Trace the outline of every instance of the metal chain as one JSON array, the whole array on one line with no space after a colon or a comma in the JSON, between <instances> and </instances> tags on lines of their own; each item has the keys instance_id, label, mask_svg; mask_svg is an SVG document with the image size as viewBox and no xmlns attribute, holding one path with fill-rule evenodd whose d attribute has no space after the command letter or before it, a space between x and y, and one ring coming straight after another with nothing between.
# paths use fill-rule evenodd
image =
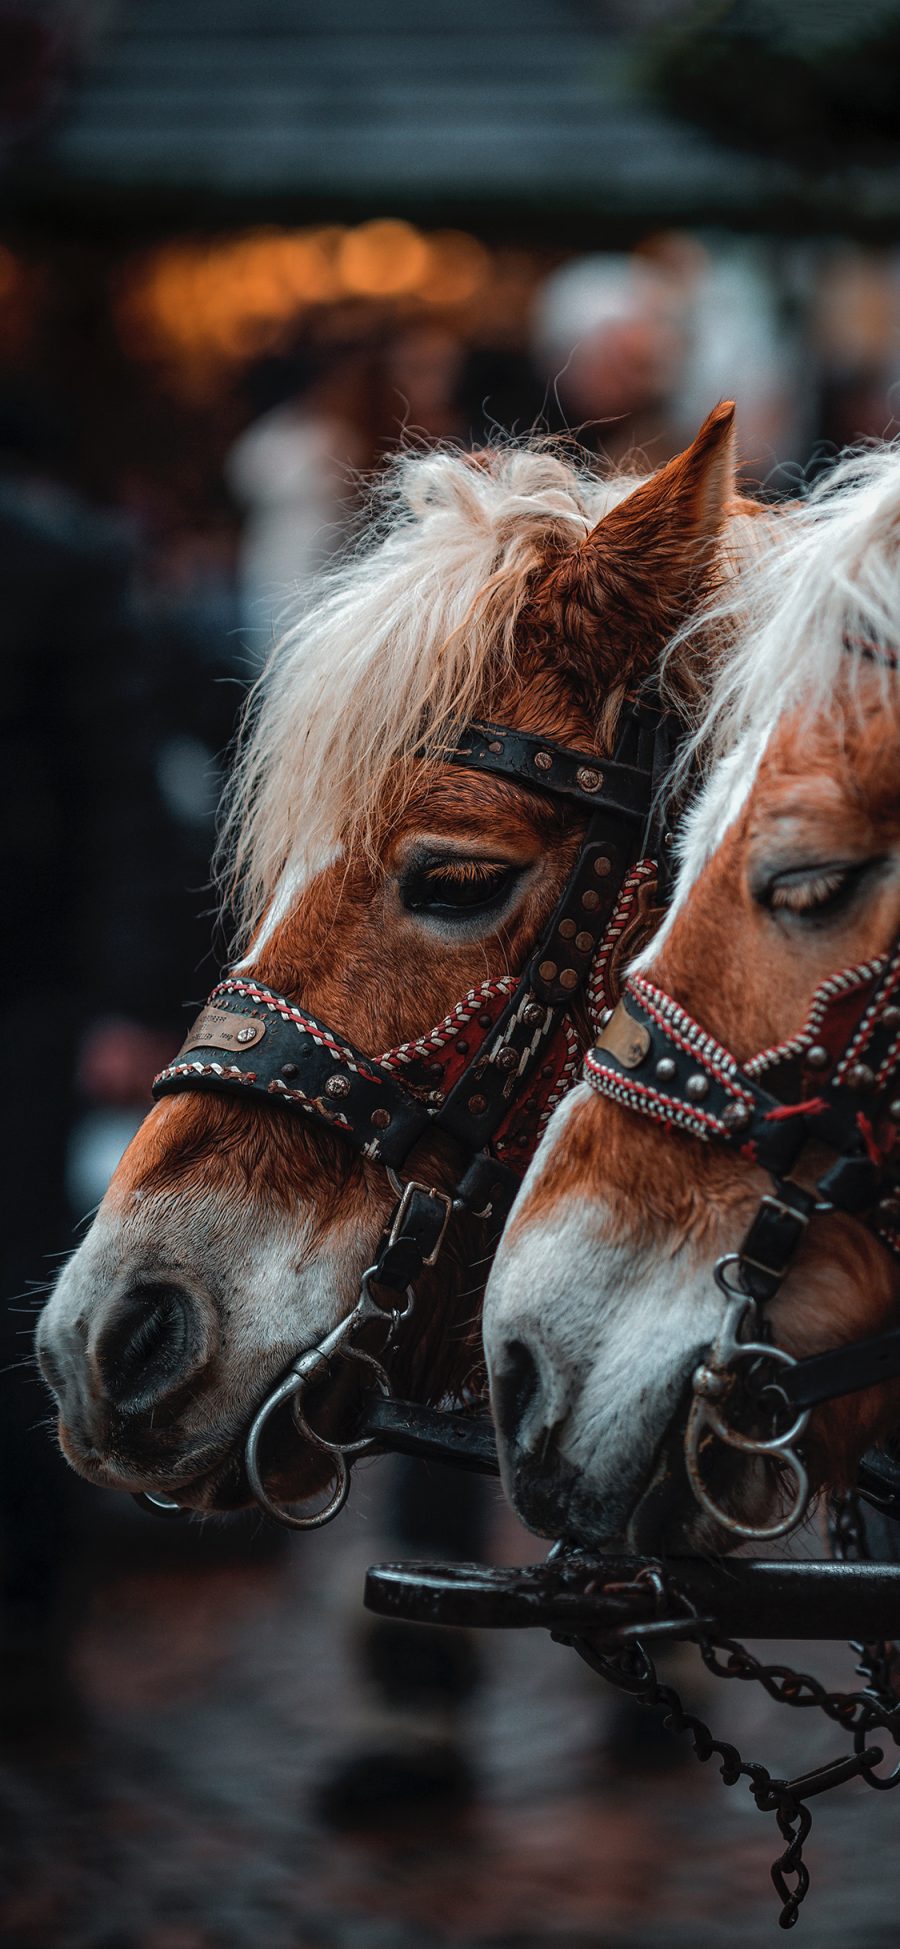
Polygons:
<instances>
[{"instance_id":1,"label":"metal chain","mask_svg":"<svg viewBox=\"0 0 900 1949\"><path fill-rule=\"evenodd\" d=\"M781 1926L788 1929L795 1923L810 1880L802 1851L813 1821L809 1809L792 1793L790 1784L774 1779L763 1764L745 1760L736 1745L717 1738L701 1718L687 1709L675 1687L660 1682L652 1656L640 1641L633 1641L615 1657L606 1654L586 1637L565 1639L604 1680L627 1694L638 1704L662 1712L665 1729L690 1736L694 1753L701 1764L717 1757L722 1781L730 1787L746 1777L756 1805L762 1812L773 1812L787 1846L772 1865L771 1875L782 1904L779 1918Z\"/></svg>"},{"instance_id":2,"label":"metal chain","mask_svg":"<svg viewBox=\"0 0 900 1949\"><path fill-rule=\"evenodd\" d=\"M883 1730L900 1747L900 1659L893 1643L852 1647L859 1657L858 1672L869 1681L862 1692L830 1691L813 1676L784 1665L763 1663L735 1639L720 1637L699 1620L695 1642L710 1674L759 1684L775 1703L819 1710L853 1736L854 1751L791 1781L774 1777L762 1763L745 1759L733 1743L717 1738L703 1720L687 1709L675 1687L660 1682L652 1657L638 1633L613 1654L586 1635L553 1634L571 1645L602 1678L643 1706L661 1711L666 1729L690 1736L694 1753L702 1764L715 1756L724 1784L733 1785L745 1778L758 1810L774 1814L786 1847L772 1864L771 1876L781 1903L779 1922L784 1929L794 1926L811 1879L802 1852L813 1823L807 1800L857 1777L879 1791L900 1784L900 1763L884 1778L874 1770L884 1760L883 1748L869 1744L872 1733ZM859 1510L838 1505L834 1519L839 1531L836 1549L866 1548ZM691 1611L675 1580L655 1566L652 1580L668 1610Z\"/></svg>"},{"instance_id":3,"label":"metal chain","mask_svg":"<svg viewBox=\"0 0 900 1949\"><path fill-rule=\"evenodd\" d=\"M827 1507L828 1534L833 1556L840 1561L872 1561L860 1498L853 1490L831 1494ZM867 1644L852 1640L851 1647L858 1659L856 1671L869 1682L866 1689L889 1712L897 1708L900 1697L900 1648L893 1640L881 1639ZM889 1780L877 1784L886 1786L894 1783Z\"/></svg>"}]
</instances>

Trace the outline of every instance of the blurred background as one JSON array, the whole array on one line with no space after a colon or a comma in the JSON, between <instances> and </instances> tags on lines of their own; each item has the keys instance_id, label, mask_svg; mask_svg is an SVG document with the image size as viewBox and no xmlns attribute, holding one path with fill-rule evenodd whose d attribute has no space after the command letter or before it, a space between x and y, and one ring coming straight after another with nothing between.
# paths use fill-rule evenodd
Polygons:
<instances>
[{"instance_id":1,"label":"blurred background","mask_svg":"<svg viewBox=\"0 0 900 1949\"><path fill-rule=\"evenodd\" d=\"M220 955L207 877L223 758L244 696L301 590L356 532L370 476L401 441L482 444L505 434L575 433L602 465L636 452L652 467L687 443L717 398L737 397L742 475L755 491L785 497L847 441L892 433L900 395L900 8L891 0L464 0L442 10L391 0L0 0L0 788L8 934L3 960L5 1127L0 1483L0 1937L18 1949L611 1949L769 1942L772 1824L616 1706L565 1650L526 1633L484 1643L379 1634L360 1611L363 1568L378 1557L451 1553L526 1562L540 1553L488 1491L382 1463L360 1470L349 1513L325 1535L286 1541L249 1518L226 1525L153 1525L129 1504L80 1486L57 1459L28 1349L36 1305L147 1105L147 1083L211 983ZM889 1865L900 1809L891 1797L849 1792L816 1814L808 1940L894 1947L897 1921ZM745 1699L710 1698L688 1663L687 1692L770 1763L801 1771L836 1746Z\"/></svg>"}]
</instances>

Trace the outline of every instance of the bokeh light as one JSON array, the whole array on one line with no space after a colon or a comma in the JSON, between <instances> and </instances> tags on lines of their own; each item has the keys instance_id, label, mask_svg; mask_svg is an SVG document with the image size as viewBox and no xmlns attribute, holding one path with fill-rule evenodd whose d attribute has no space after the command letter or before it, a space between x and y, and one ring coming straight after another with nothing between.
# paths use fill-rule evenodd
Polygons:
<instances>
[{"instance_id":1,"label":"bokeh light","mask_svg":"<svg viewBox=\"0 0 900 1949\"><path fill-rule=\"evenodd\" d=\"M176 368L188 389L214 373L278 350L309 313L339 301L393 307L398 304L459 313L490 285L494 268L491 252L471 234L453 230L424 233L406 220L379 218L352 228L333 225L294 230L265 229L227 238L174 241L129 261L120 273L115 300L116 323L128 356Z\"/></svg>"}]
</instances>

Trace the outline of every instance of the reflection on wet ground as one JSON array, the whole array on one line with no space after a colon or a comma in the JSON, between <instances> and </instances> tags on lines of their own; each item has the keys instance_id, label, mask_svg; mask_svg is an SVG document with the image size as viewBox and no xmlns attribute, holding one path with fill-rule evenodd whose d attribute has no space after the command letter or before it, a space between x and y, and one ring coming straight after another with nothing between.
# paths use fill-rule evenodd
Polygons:
<instances>
[{"instance_id":1,"label":"reflection on wet ground","mask_svg":"<svg viewBox=\"0 0 900 1949\"><path fill-rule=\"evenodd\" d=\"M778 1845L774 1822L756 1813L743 1787L725 1790L712 1767L660 1765L657 1750L622 1767L615 1702L570 1652L541 1633L510 1633L484 1639L484 1682L468 1707L466 1736L478 1783L471 1806L450 1816L411 1812L352 1833L334 1833L317 1816L318 1785L370 1722L354 1656L363 1568L387 1553L377 1516L383 1487L377 1467L362 1480L349 1513L326 1534L284 1541L260 1530L152 1526L128 1507L104 1505L100 1539L89 1561L88 1596L73 1655L81 1708L7 1744L0 1770L0 1939L11 1949L626 1949L752 1949L779 1939L768 1867ZM894 1859L900 1799L853 1787L818 1805L808 1854L814 1886L798 1926L814 1949L895 1946L897 1935ZM702 1677L689 1655L678 1672L692 1703L773 1767L797 1772L842 1749L841 1735ZM496 1549L512 1562L537 1553L497 1507ZM825 1673L850 1682L851 1661L831 1650Z\"/></svg>"}]
</instances>

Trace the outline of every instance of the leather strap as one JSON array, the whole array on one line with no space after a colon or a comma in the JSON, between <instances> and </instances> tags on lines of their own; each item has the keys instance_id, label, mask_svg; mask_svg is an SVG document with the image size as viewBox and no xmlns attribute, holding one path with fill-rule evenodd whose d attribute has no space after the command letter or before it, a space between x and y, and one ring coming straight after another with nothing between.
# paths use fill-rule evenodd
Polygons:
<instances>
[{"instance_id":1,"label":"leather strap","mask_svg":"<svg viewBox=\"0 0 900 1949\"><path fill-rule=\"evenodd\" d=\"M304 1010L262 983L236 976L221 981L189 1032L175 1062L157 1076L152 1090L156 1098L188 1089L237 1095L298 1113L338 1132L368 1158L393 1167L400 1165L429 1125L428 1104L380 1063L364 1055ZM205 1044L209 1011L237 1017L249 1032L251 1023L262 1032L245 1050L233 1044L226 1054Z\"/></svg>"},{"instance_id":2,"label":"leather strap","mask_svg":"<svg viewBox=\"0 0 900 1949\"><path fill-rule=\"evenodd\" d=\"M449 763L504 778L527 788L567 799L592 814L601 802L609 810L643 828L648 812L647 770L624 762L618 757L603 760L595 755L576 752L539 736L487 723L475 722L460 736L456 747L445 755Z\"/></svg>"}]
</instances>

